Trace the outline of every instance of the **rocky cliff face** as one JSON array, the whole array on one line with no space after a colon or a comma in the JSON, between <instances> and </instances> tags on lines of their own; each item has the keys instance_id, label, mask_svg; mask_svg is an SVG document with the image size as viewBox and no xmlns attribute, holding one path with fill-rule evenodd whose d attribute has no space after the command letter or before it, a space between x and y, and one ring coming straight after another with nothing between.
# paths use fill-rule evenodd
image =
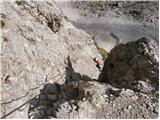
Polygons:
<instances>
[{"instance_id":1,"label":"rocky cliff face","mask_svg":"<svg viewBox=\"0 0 160 120\"><path fill-rule=\"evenodd\" d=\"M73 7L81 9L86 12L82 13L83 16L88 16L86 15L87 13L91 16L89 17L96 15L97 17L110 16L121 17L126 18L131 20L135 20L141 22L149 22L154 23L158 22L158 5L158 1L155 0L155 1L150 2L152 1L82 1L84 2L78 1L73 1L72 4Z\"/></svg>"},{"instance_id":2,"label":"rocky cliff face","mask_svg":"<svg viewBox=\"0 0 160 120\"><path fill-rule=\"evenodd\" d=\"M109 55L104 64L103 70L99 77L99 81L91 80L82 80L78 79L74 81L62 85L56 84L45 84L43 89L41 89L40 94L35 98L31 102L29 113L29 118L64 118L68 119L70 118L74 119L79 118L106 118L122 118L129 118L127 119L135 118L158 118L158 94L159 96L158 81L159 77L158 76L158 44L156 41L143 38L136 41L125 44L121 44L114 48ZM68 63L70 63L70 59L68 57Z\"/></svg>"},{"instance_id":3,"label":"rocky cliff face","mask_svg":"<svg viewBox=\"0 0 160 120\"><path fill-rule=\"evenodd\" d=\"M2 41L1 60L1 118L157 118L158 116L158 71L158 42L153 40L143 38L135 42L131 42L124 45L120 44L113 49L106 60L101 75L93 60L93 57L100 56L93 41L90 36L83 31L76 28L66 20L66 18L58 7L54 1L27 1L17 0L15 1L1 1L2 6L1 17L1 27L2 33L1 37ZM99 81L94 79L99 77Z\"/></svg>"},{"instance_id":4,"label":"rocky cliff face","mask_svg":"<svg viewBox=\"0 0 160 120\"><path fill-rule=\"evenodd\" d=\"M77 28L82 29L88 33L88 34L94 38L98 45L100 47L104 49L108 52L114 47L118 44L122 43L126 43L130 41L134 41L140 38L145 37L149 38L156 39L158 40L159 36L158 32L159 26L158 22L159 18L158 9L158 1L109 1L105 0L101 1L71 1L69 2L56 0L58 5L73 25L75 25Z\"/></svg>"},{"instance_id":5,"label":"rocky cliff face","mask_svg":"<svg viewBox=\"0 0 160 120\"><path fill-rule=\"evenodd\" d=\"M1 81L2 85L1 90L1 105L2 107L1 112L1 116L6 116L6 118L28 118L28 110L29 106L28 101L38 94L41 87L48 82L52 83L56 82L60 84L70 81L74 79L93 78L97 79L99 71L96 67L94 62L92 59L95 55L99 55L90 36L84 32L75 28L73 25L66 21L60 9L56 5L53 1L26 1L19 0L15 1L1 1L2 8L1 15L1 23L4 23L4 25L1 24L2 35L1 38L2 42L1 57ZM71 66L68 66L67 59L70 55Z\"/></svg>"}]
</instances>

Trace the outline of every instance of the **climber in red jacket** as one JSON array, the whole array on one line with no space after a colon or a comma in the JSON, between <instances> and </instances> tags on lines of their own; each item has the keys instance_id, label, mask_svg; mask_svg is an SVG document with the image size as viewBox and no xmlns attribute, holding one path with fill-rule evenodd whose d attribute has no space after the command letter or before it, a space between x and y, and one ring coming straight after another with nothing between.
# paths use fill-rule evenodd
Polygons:
<instances>
[{"instance_id":1,"label":"climber in red jacket","mask_svg":"<svg viewBox=\"0 0 160 120\"><path fill-rule=\"evenodd\" d=\"M97 57L93 58L93 59L96 64L96 67L101 71L103 66L103 62L100 58Z\"/></svg>"}]
</instances>

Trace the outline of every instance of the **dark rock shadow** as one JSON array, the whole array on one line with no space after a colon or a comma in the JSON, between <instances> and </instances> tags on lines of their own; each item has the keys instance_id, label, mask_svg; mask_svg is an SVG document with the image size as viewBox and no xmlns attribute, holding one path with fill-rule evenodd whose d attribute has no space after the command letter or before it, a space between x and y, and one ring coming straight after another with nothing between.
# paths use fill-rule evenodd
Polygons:
<instances>
[{"instance_id":1,"label":"dark rock shadow","mask_svg":"<svg viewBox=\"0 0 160 120\"><path fill-rule=\"evenodd\" d=\"M150 92L151 93L153 94L157 92L155 91L159 91L159 84L157 79L156 81L156 77L154 82L153 80L148 82L142 79L136 78L136 75L135 77L134 75L135 79L124 79L126 78L119 79L118 78L111 81L109 77L108 79L108 76L112 76L114 75L109 73L112 73L116 70L111 71L111 69L112 69L114 65L112 63L111 67L109 64L109 66L104 66L103 69L98 78L98 81L104 83L108 84L112 86L121 90L124 89L129 89L135 92L139 93L139 92L143 93L147 93L148 91L147 92L146 87ZM119 75L119 78L120 78L124 75L122 74L127 72L125 70L123 73ZM141 81L145 82L145 84L143 83L141 83ZM107 62L106 60L106 65L107 65L108 60ZM110 68L110 72L109 70ZM152 85L152 89L151 87Z\"/></svg>"},{"instance_id":2,"label":"dark rock shadow","mask_svg":"<svg viewBox=\"0 0 160 120\"><path fill-rule=\"evenodd\" d=\"M66 68L66 79L65 84L59 85L61 84L53 83L48 83L44 85L43 89L40 90L40 94L31 100L28 114L29 118L36 119L46 119L57 118L57 113L59 110L65 112L66 112L66 116L67 114L67 112L62 110L66 108L61 109L62 106L67 108L68 109L67 107L73 107L73 105L77 107L76 108L75 111L77 112L78 111L78 107L77 102L78 101L83 99L83 94L79 91L78 86L74 86L76 85L71 83L74 81L79 81L77 80L86 81L92 80L91 78L86 75L81 75L80 73L76 73L73 68L72 65L69 55L67 59L68 61L68 65ZM67 118L65 115L64 118Z\"/></svg>"},{"instance_id":3,"label":"dark rock shadow","mask_svg":"<svg viewBox=\"0 0 160 120\"><path fill-rule=\"evenodd\" d=\"M89 81L87 80L91 80L93 79L86 75L81 75L80 73L76 73L73 68L72 65L70 58L70 56L68 56L67 61L68 62L68 66L66 68L66 79L65 84L75 81L80 80Z\"/></svg>"},{"instance_id":4,"label":"dark rock shadow","mask_svg":"<svg viewBox=\"0 0 160 120\"><path fill-rule=\"evenodd\" d=\"M158 77L159 71L159 64L155 62L151 65L150 65L145 61L149 61L150 59L151 58L146 55L145 55L145 59L141 60L142 66L144 67L141 67L141 64L135 64L140 58L136 60L134 58L134 63L132 63L134 55L135 56L141 56L142 59L143 57L144 59L144 54L142 54L136 51L137 47L136 46L135 50L130 50L133 46L133 49L136 45L138 46L138 43L142 43L141 42L147 45L148 42L149 44L149 39L144 37L141 38L134 42L134 47L133 45L125 48L124 51L118 52L115 54L115 50L114 52L115 49L118 50L117 48L119 47L119 51L120 50L122 50L120 45L116 47L113 51L107 60L105 60L103 69L98 78L99 81L102 82L109 84L114 87L121 89L129 89L134 91L135 92L139 92L147 94L153 94L153 95L159 91L159 75ZM151 69L154 74L150 74L151 72L150 73ZM132 43L128 43L125 45L133 44L133 42ZM150 49L150 48L146 46L146 49ZM123 57L120 56L124 53ZM115 55L117 59L115 61ZM130 52L133 51L134 51L134 53ZM154 47L155 47L157 43L156 43ZM124 52L127 51L126 53Z\"/></svg>"},{"instance_id":5,"label":"dark rock shadow","mask_svg":"<svg viewBox=\"0 0 160 120\"><path fill-rule=\"evenodd\" d=\"M48 83L44 85L43 89L40 90L40 94L38 96L31 100L30 105L29 112L28 110L28 115L30 119L50 119L57 118L57 113L58 115L60 110L61 111L60 114L62 113L66 113L65 114L64 118L70 118L67 116L70 111L69 107L70 109L71 107L73 111L73 105L74 106L76 106L76 110L75 108L74 111L78 113L78 108L79 108L77 104L78 102L76 101L82 100L83 96L83 94L79 92L78 86L76 86L72 84L64 85L66 84L60 85L56 83L52 84L50 83ZM61 116L63 116L62 114Z\"/></svg>"},{"instance_id":6,"label":"dark rock shadow","mask_svg":"<svg viewBox=\"0 0 160 120\"><path fill-rule=\"evenodd\" d=\"M61 87L62 86L56 83L50 84L52 83L48 83L44 85L43 89L40 90L40 94L31 100L30 105L29 111L28 114L29 118L34 119L45 119L54 118L55 116L54 112L53 111L54 108L53 103L56 103L59 99L60 91Z\"/></svg>"}]
</instances>

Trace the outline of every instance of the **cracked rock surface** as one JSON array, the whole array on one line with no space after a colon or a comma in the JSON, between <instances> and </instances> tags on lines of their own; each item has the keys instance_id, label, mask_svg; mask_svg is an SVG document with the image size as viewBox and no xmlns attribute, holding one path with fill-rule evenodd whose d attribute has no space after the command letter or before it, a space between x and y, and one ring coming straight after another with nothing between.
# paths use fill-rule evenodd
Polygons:
<instances>
[{"instance_id":1,"label":"cracked rock surface","mask_svg":"<svg viewBox=\"0 0 160 120\"><path fill-rule=\"evenodd\" d=\"M43 87L47 82L63 84L73 73L66 72L66 61L69 55L72 63L72 67L75 71L79 77L84 76L93 77L91 78L98 79L99 71L96 67L92 57L98 55L100 56L94 45L94 43L90 36L83 31L76 28L66 20L62 12L56 5L54 1L37 1L33 0L29 1L15 0L17 1L0 1L2 6L1 19L4 23L3 27L0 28L2 31L1 40L2 44L1 51L1 81L2 85L1 90L1 116L7 118L28 118L27 112L29 108L29 100L39 93L39 89Z\"/></svg>"},{"instance_id":2,"label":"cracked rock surface","mask_svg":"<svg viewBox=\"0 0 160 120\"><path fill-rule=\"evenodd\" d=\"M152 39L142 38L134 42L130 42L126 44L121 44L112 49L108 58L105 62L104 65L102 72L99 77L99 80L113 85L120 88L128 88L146 93L153 93L157 91L158 91L159 87L159 51L158 42Z\"/></svg>"},{"instance_id":3,"label":"cracked rock surface","mask_svg":"<svg viewBox=\"0 0 160 120\"><path fill-rule=\"evenodd\" d=\"M44 119L42 118L50 119L59 118L63 119L76 118L129 118L158 118L159 111L158 96L158 86L159 82L158 71L159 64L158 55L158 42L155 40L143 38L136 41L125 44L121 44L112 49L108 57L105 61L101 74L93 60L95 56L101 57L97 50L93 40L89 35L73 26L58 7L54 1L49 1L31 0L29 1L17 0L15 1L0 1L2 8L0 15L2 35L1 36L2 43L1 56L1 112L0 114L1 118L16 118ZM111 35L116 38L114 34Z\"/></svg>"},{"instance_id":4,"label":"cracked rock surface","mask_svg":"<svg viewBox=\"0 0 160 120\"><path fill-rule=\"evenodd\" d=\"M35 106L32 102L29 112L29 118L34 119L45 119L49 118L68 119L74 119L78 118L81 119L88 118L92 119L99 118L108 119L119 118L124 119L128 118L129 119L134 118L132 119L143 118L157 118L158 116L158 101L156 97L142 93L138 92L134 92L133 90L129 89L119 89L109 85L95 81L84 81L80 80L75 82L69 83L62 85L58 85L59 92L52 94L48 91L46 86L50 84L46 84L42 90L41 91L40 95L36 98L37 102L37 106ZM41 96L46 96L44 97Z\"/></svg>"},{"instance_id":5,"label":"cracked rock surface","mask_svg":"<svg viewBox=\"0 0 160 120\"><path fill-rule=\"evenodd\" d=\"M111 119L116 118L127 119L125 118L131 119L154 118L158 118L159 110L158 112L159 107L158 98L159 94L158 83L158 45L157 41L144 38L142 38L134 42L130 42L126 44L121 44L114 48L109 55L104 64L103 70L99 77L99 81L83 79L84 80L75 80L71 77L74 81L68 82L64 84L60 85L56 84L46 84L36 99L37 101L36 107L31 103L29 114L29 118L63 118L67 119L72 118L72 119L81 118L96 118ZM70 67L70 60L68 57L68 64Z\"/></svg>"}]
</instances>

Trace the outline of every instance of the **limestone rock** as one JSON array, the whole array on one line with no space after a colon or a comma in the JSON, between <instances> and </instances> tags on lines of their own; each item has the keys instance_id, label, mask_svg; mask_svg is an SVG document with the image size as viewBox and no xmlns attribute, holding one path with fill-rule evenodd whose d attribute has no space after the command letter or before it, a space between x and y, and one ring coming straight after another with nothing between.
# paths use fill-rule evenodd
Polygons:
<instances>
[{"instance_id":1,"label":"limestone rock","mask_svg":"<svg viewBox=\"0 0 160 120\"><path fill-rule=\"evenodd\" d=\"M49 1L31 0L29 1L18 0L14 1L0 1L2 8L0 21L1 20L5 23L0 28L2 31L1 67L1 80L2 84L1 93L1 118L20 118L18 119L27 118L36 119L61 118L65 119L74 118L104 118L102 119L111 118L158 118L158 88L158 52L157 54L158 47L156 42L145 39L140 40L115 47L111 52L108 59L105 62L104 68L100 77L102 81L108 80L108 84L96 81L98 77L99 72L93 60L94 56L100 56L91 37L83 31L76 28L64 18L65 17L54 1ZM155 97L153 94L147 94L151 91L156 91ZM112 83L116 83L119 81L118 86ZM102 8L105 6L101 3ZM116 2L113 6L117 6Z\"/></svg>"},{"instance_id":2,"label":"limestone rock","mask_svg":"<svg viewBox=\"0 0 160 120\"><path fill-rule=\"evenodd\" d=\"M145 38L142 38L134 42L130 42L126 44L121 44L112 49L109 55L104 64L104 67L99 77L100 81L101 81L114 85L119 88L127 88L147 93L152 92L158 91L159 75L158 77L159 72L158 67L159 69L159 59L158 61L159 55L158 42L154 40Z\"/></svg>"},{"instance_id":3,"label":"limestone rock","mask_svg":"<svg viewBox=\"0 0 160 120\"><path fill-rule=\"evenodd\" d=\"M54 1L37 1L33 0L29 1L17 0L15 1L0 1L1 6L2 4L1 17L4 23L4 26L0 28L2 31L1 41L2 45L1 54L1 76L2 82L1 93L2 97L1 101L2 107L1 116L7 118L27 118L27 112L30 100L35 96L39 94L39 90L48 82L52 83L56 82L62 84L66 82L66 78L71 79L67 73L69 73L68 69L65 69L69 66L65 62L69 55L71 60L72 75L76 74L80 74L80 76L87 76L97 80L99 71L96 67L94 61L91 59L98 54L99 55L97 50L91 37L83 31L76 28L65 19L65 17L61 11L57 6ZM28 107L22 108L25 109L20 111L16 110L19 107L24 104ZM55 93L57 89L52 89L48 88L51 94ZM38 102L46 104L41 101ZM16 112L11 112L15 110Z\"/></svg>"},{"instance_id":4,"label":"limestone rock","mask_svg":"<svg viewBox=\"0 0 160 120\"><path fill-rule=\"evenodd\" d=\"M90 119L101 118L105 119L110 118L122 118L120 119L129 118L127 119L135 118L133 119L140 118L157 118L158 116L157 107L159 102L155 100L155 97L147 95L148 94L138 93L130 89L119 89L107 84L98 82L96 81L86 81L78 80L80 81L76 81L66 84L60 85L61 87L60 91L58 95L59 97L57 101L53 101L50 99L47 100L53 104L47 105L46 105L43 110L43 106L42 109L38 109L39 107L35 108L34 109L29 111L29 114L31 114L30 118L34 118L38 115L40 115L38 117L44 118L48 118L48 115L53 118L64 119L72 119L81 118L81 119L88 118ZM43 114L42 110L43 111L47 114ZM38 113L42 112L42 115ZM34 112L32 111L36 111L36 113Z\"/></svg>"}]
</instances>

